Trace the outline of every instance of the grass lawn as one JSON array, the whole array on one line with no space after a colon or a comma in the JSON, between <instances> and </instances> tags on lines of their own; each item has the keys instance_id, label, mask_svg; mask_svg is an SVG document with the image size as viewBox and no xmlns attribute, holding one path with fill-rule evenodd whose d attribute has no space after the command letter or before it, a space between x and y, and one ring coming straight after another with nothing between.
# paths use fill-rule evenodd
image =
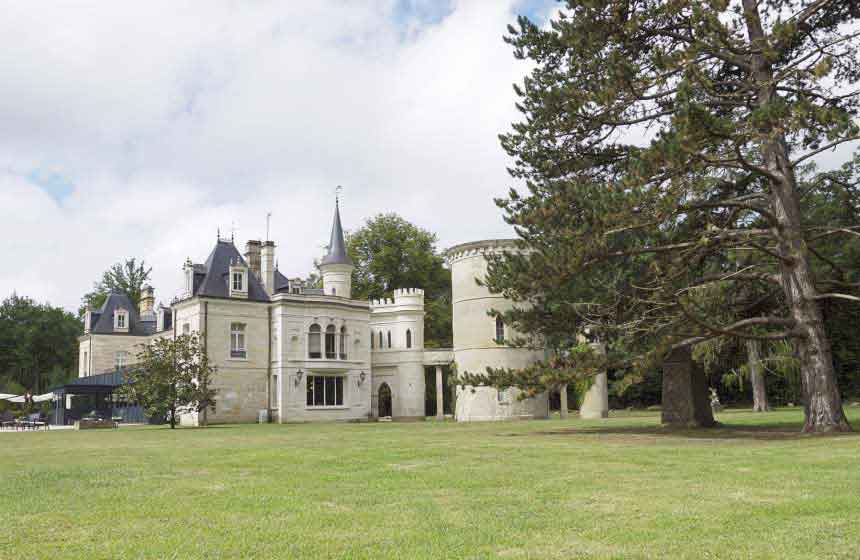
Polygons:
<instances>
[{"instance_id":1,"label":"grass lawn","mask_svg":"<svg viewBox=\"0 0 860 560\"><path fill-rule=\"evenodd\" d=\"M0 434L0 558L7 560L39 558L497 558L860 558L860 435L800 436L801 410L786 409L764 415L733 411L717 415L724 428L694 432L667 432L658 426L658 413L621 413L606 421L559 420L482 424L410 423L223 426L205 429L125 428L115 431ZM860 408L848 408L850 421L860 430Z\"/></svg>"}]
</instances>

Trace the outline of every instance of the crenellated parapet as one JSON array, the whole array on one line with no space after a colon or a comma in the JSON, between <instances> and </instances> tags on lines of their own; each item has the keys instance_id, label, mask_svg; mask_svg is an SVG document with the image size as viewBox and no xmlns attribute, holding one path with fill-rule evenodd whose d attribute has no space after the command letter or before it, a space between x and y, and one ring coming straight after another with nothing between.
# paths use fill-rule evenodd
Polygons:
<instances>
[{"instance_id":1,"label":"crenellated parapet","mask_svg":"<svg viewBox=\"0 0 860 560\"><path fill-rule=\"evenodd\" d=\"M489 254L497 254L507 251L512 252L521 250L518 246L518 240L514 239L492 239L465 243L450 248L444 252L446 262L450 265L462 260L477 257L484 257Z\"/></svg>"},{"instance_id":2,"label":"crenellated parapet","mask_svg":"<svg viewBox=\"0 0 860 560\"><path fill-rule=\"evenodd\" d=\"M424 305L424 290L416 288L395 289L393 293L393 298L384 298L370 301L371 312L390 311L399 308L405 310L409 308L416 311L423 311Z\"/></svg>"}]
</instances>

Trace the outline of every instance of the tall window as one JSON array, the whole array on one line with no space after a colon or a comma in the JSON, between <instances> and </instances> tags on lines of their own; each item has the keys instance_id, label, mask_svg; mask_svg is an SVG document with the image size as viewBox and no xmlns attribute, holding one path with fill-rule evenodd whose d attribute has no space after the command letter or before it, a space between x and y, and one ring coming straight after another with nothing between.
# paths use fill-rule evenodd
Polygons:
<instances>
[{"instance_id":1,"label":"tall window","mask_svg":"<svg viewBox=\"0 0 860 560\"><path fill-rule=\"evenodd\" d=\"M371 331L370 338L370 345L371 349L374 349L375 345L374 340L376 339Z\"/></svg>"},{"instance_id":2,"label":"tall window","mask_svg":"<svg viewBox=\"0 0 860 560\"><path fill-rule=\"evenodd\" d=\"M379 349L383 349L383 335L382 331L379 331L378 336L379 345Z\"/></svg>"},{"instance_id":3,"label":"tall window","mask_svg":"<svg viewBox=\"0 0 860 560\"><path fill-rule=\"evenodd\" d=\"M124 311L118 311L116 317L116 327L119 329L123 329L127 328L127 313Z\"/></svg>"},{"instance_id":4,"label":"tall window","mask_svg":"<svg viewBox=\"0 0 860 560\"><path fill-rule=\"evenodd\" d=\"M406 334L406 348L412 348L412 333L410 329L407 329Z\"/></svg>"},{"instance_id":5,"label":"tall window","mask_svg":"<svg viewBox=\"0 0 860 560\"><path fill-rule=\"evenodd\" d=\"M335 342L336 336L336 327L333 325L328 325L326 329L325 338L325 354L327 359L336 359L336 346Z\"/></svg>"},{"instance_id":6,"label":"tall window","mask_svg":"<svg viewBox=\"0 0 860 560\"><path fill-rule=\"evenodd\" d=\"M233 283L232 287L233 291L243 291L244 281L244 275L240 272L234 272L232 275L232 283Z\"/></svg>"},{"instance_id":7,"label":"tall window","mask_svg":"<svg viewBox=\"0 0 860 560\"><path fill-rule=\"evenodd\" d=\"M243 359L247 357L246 344L246 325L241 323L231 323L231 342L230 357Z\"/></svg>"},{"instance_id":8,"label":"tall window","mask_svg":"<svg viewBox=\"0 0 860 560\"><path fill-rule=\"evenodd\" d=\"M495 341L500 344L504 343L505 337L505 326L501 316L497 316L495 322Z\"/></svg>"},{"instance_id":9,"label":"tall window","mask_svg":"<svg viewBox=\"0 0 860 560\"><path fill-rule=\"evenodd\" d=\"M307 378L307 393L306 402L307 406L343 406L343 376L319 376L309 375Z\"/></svg>"},{"instance_id":10,"label":"tall window","mask_svg":"<svg viewBox=\"0 0 860 560\"><path fill-rule=\"evenodd\" d=\"M387 347L390 349L392 346L392 340L391 333L389 330L387 333Z\"/></svg>"},{"instance_id":11,"label":"tall window","mask_svg":"<svg viewBox=\"0 0 860 560\"><path fill-rule=\"evenodd\" d=\"M342 326L340 330L339 347L339 357L342 361L347 359L347 330L346 326Z\"/></svg>"},{"instance_id":12,"label":"tall window","mask_svg":"<svg viewBox=\"0 0 860 560\"><path fill-rule=\"evenodd\" d=\"M83 357L82 364L83 372L86 376L89 372L88 371L89 364L88 359L88 354L89 353L85 352L83 353Z\"/></svg>"},{"instance_id":13,"label":"tall window","mask_svg":"<svg viewBox=\"0 0 860 560\"><path fill-rule=\"evenodd\" d=\"M121 370L126 367L128 359L128 353L124 351L120 351L115 353L115 366L116 370Z\"/></svg>"},{"instance_id":14,"label":"tall window","mask_svg":"<svg viewBox=\"0 0 860 560\"><path fill-rule=\"evenodd\" d=\"M321 349L321 327L317 324L312 324L309 330L308 343L308 354L309 358L322 358Z\"/></svg>"},{"instance_id":15,"label":"tall window","mask_svg":"<svg viewBox=\"0 0 860 560\"><path fill-rule=\"evenodd\" d=\"M184 323L182 327L182 334L185 335L189 335L190 333L190 324L188 323Z\"/></svg>"}]
</instances>

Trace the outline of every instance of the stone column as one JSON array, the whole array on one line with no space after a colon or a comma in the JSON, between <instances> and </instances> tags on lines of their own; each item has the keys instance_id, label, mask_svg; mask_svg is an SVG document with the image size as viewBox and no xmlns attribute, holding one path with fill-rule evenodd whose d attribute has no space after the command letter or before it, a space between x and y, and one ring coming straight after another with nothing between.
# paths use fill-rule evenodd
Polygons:
<instances>
[{"instance_id":1,"label":"stone column","mask_svg":"<svg viewBox=\"0 0 860 560\"><path fill-rule=\"evenodd\" d=\"M593 383L587 392L580 408L580 417L584 419L599 419L608 417L608 383L606 371L595 375Z\"/></svg>"},{"instance_id":2,"label":"stone column","mask_svg":"<svg viewBox=\"0 0 860 560\"><path fill-rule=\"evenodd\" d=\"M442 366L437 365L435 370L436 372L436 405L437 407L436 418L440 420L444 419L444 398L443 385Z\"/></svg>"},{"instance_id":3,"label":"stone column","mask_svg":"<svg viewBox=\"0 0 860 560\"><path fill-rule=\"evenodd\" d=\"M716 425L709 401L707 388L703 373L692 361L691 351L688 346L670 351L663 364L661 418L661 423L675 427L710 427Z\"/></svg>"},{"instance_id":4,"label":"stone column","mask_svg":"<svg viewBox=\"0 0 860 560\"><path fill-rule=\"evenodd\" d=\"M607 418L609 409L608 402L608 380L606 371L596 375L591 386L584 397L580 409L580 417L584 419L596 419ZM605 348L601 343L597 342L590 345L597 353L605 353Z\"/></svg>"},{"instance_id":5,"label":"stone column","mask_svg":"<svg viewBox=\"0 0 860 560\"><path fill-rule=\"evenodd\" d=\"M567 384L561 386L559 390L560 404L560 418L564 419L568 418L568 405Z\"/></svg>"}]
</instances>

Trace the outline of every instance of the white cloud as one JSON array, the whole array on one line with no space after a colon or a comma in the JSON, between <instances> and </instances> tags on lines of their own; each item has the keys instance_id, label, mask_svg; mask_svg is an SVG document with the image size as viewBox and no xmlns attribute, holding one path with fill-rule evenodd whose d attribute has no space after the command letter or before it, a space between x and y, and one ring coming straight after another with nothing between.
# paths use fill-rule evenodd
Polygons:
<instances>
[{"instance_id":1,"label":"white cloud","mask_svg":"<svg viewBox=\"0 0 860 560\"><path fill-rule=\"evenodd\" d=\"M413 18L396 2L206 2L156 1L138 4L84 0L49 4L0 2L0 167L0 296L14 291L71 308L108 265L129 256L143 257L154 267L154 282L160 296L168 299L180 285L180 269L187 255L199 262L209 253L219 226L225 235L235 223L238 243L264 234L266 211L273 211L272 236L279 244L280 267L288 274L306 274L328 238L335 185L342 184L345 227L356 227L375 213L393 211L439 234L440 245L510 234L491 198L505 193L510 183L497 137L516 117L511 86L526 71L500 38L513 17L514 1L480 0L455 2L439 18L426 18L427 6L415 2ZM73 194L52 196L27 180L42 171L74 186Z\"/></svg>"}]
</instances>

